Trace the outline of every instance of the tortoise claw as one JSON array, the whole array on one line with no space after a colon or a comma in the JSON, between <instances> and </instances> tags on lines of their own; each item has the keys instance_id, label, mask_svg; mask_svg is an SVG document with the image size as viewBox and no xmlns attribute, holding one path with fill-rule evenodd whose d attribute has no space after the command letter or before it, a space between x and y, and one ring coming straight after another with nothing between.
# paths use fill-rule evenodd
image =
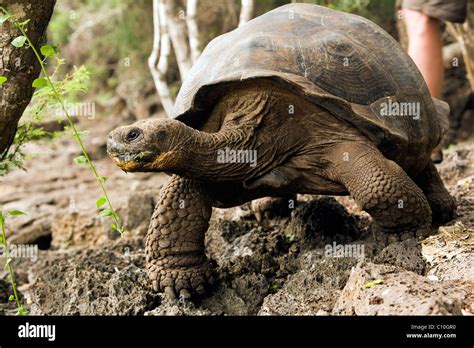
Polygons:
<instances>
[{"instance_id":1,"label":"tortoise claw","mask_svg":"<svg viewBox=\"0 0 474 348\"><path fill-rule=\"evenodd\" d=\"M170 286L166 287L165 286L164 292L166 296L170 299L176 300L174 299L176 299L176 295L174 290L173 287L168 287Z\"/></svg>"},{"instance_id":2,"label":"tortoise claw","mask_svg":"<svg viewBox=\"0 0 474 348\"><path fill-rule=\"evenodd\" d=\"M157 280L154 280L152 283L152 287L155 292L159 292L159 284Z\"/></svg>"},{"instance_id":3,"label":"tortoise claw","mask_svg":"<svg viewBox=\"0 0 474 348\"><path fill-rule=\"evenodd\" d=\"M184 289L181 289L180 292L180 297L179 295L180 299L182 299L186 300L192 297L191 296L191 295L188 290Z\"/></svg>"},{"instance_id":4,"label":"tortoise claw","mask_svg":"<svg viewBox=\"0 0 474 348\"><path fill-rule=\"evenodd\" d=\"M205 293L205 289L204 285L200 284L202 285L200 285L196 288L196 292L200 295L206 294Z\"/></svg>"},{"instance_id":5,"label":"tortoise claw","mask_svg":"<svg viewBox=\"0 0 474 348\"><path fill-rule=\"evenodd\" d=\"M165 296L171 299L183 298L188 299L196 295L205 295L208 285L212 285L214 282L214 278L209 264L206 260L200 264L189 268L171 269L167 270L162 267L159 267L152 262L148 266L148 272L152 285L153 292L164 292Z\"/></svg>"}]
</instances>

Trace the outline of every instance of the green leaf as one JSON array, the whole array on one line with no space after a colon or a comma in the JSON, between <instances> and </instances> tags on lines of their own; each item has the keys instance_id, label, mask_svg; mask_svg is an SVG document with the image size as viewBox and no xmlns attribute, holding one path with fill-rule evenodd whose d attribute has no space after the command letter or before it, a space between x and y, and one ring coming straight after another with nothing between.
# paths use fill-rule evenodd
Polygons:
<instances>
[{"instance_id":1,"label":"green leaf","mask_svg":"<svg viewBox=\"0 0 474 348\"><path fill-rule=\"evenodd\" d=\"M9 297L9 301L14 301L15 299L14 295L10 295Z\"/></svg>"},{"instance_id":2,"label":"green leaf","mask_svg":"<svg viewBox=\"0 0 474 348\"><path fill-rule=\"evenodd\" d=\"M9 212L8 210L8 215L13 216L26 215L28 214L24 212L19 210L10 210Z\"/></svg>"},{"instance_id":3,"label":"green leaf","mask_svg":"<svg viewBox=\"0 0 474 348\"><path fill-rule=\"evenodd\" d=\"M80 155L82 156L79 156L75 158L74 157L74 161L78 164L83 164L87 163L87 160L85 156L84 155Z\"/></svg>"},{"instance_id":4,"label":"green leaf","mask_svg":"<svg viewBox=\"0 0 474 348\"><path fill-rule=\"evenodd\" d=\"M364 288L372 288L374 286L378 284L382 284L384 281L383 279L377 279L371 282L367 282L369 283L364 284Z\"/></svg>"},{"instance_id":5,"label":"green leaf","mask_svg":"<svg viewBox=\"0 0 474 348\"><path fill-rule=\"evenodd\" d=\"M77 134L79 137L85 136L89 134L91 132L87 130L83 130L85 131L78 131Z\"/></svg>"},{"instance_id":6,"label":"green leaf","mask_svg":"<svg viewBox=\"0 0 474 348\"><path fill-rule=\"evenodd\" d=\"M45 45L41 47L40 50L43 55L43 56L48 57L53 57L56 52L55 48L53 46L49 45Z\"/></svg>"},{"instance_id":7,"label":"green leaf","mask_svg":"<svg viewBox=\"0 0 474 348\"><path fill-rule=\"evenodd\" d=\"M10 16L12 15L0 15L0 24L2 24L7 20L12 17Z\"/></svg>"},{"instance_id":8,"label":"green leaf","mask_svg":"<svg viewBox=\"0 0 474 348\"><path fill-rule=\"evenodd\" d=\"M19 36L10 43L14 46L18 48L23 47L26 41L26 37L24 36Z\"/></svg>"},{"instance_id":9,"label":"green leaf","mask_svg":"<svg viewBox=\"0 0 474 348\"><path fill-rule=\"evenodd\" d=\"M12 263L12 259L10 256L6 261L4 265L4 270L6 270L9 268L11 261Z\"/></svg>"},{"instance_id":10,"label":"green leaf","mask_svg":"<svg viewBox=\"0 0 474 348\"><path fill-rule=\"evenodd\" d=\"M105 197L101 197L96 201L96 205L98 209L99 208L104 205L107 201Z\"/></svg>"},{"instance_id":11,"label":"green leaf","mask_svg":"<svg viewBox=\"0 0 474 348\"><path fill-rule=\"evenodd\" d=\"M17 310L16 316L23 316L28 314L28 312L25 307L21 306L18 311Z\"/></svg>"},{"instance_id":12,"label":"green leaf","mask_svg":"<svg viewBox=\"0 0 474 348\"><path fill-rule=\"evenodd\" d=\"M48 84L47 80L44 78L40 78L42 77L35 79L32 84L32 87L39 88L46 87Z\"/></svg>"},{"instance_id":13,"label":"green leaf","mask_svg":"<svg viewBox=\"0 0 474 348\"><path fill-rule=\"evenodd\" d=\"M364 288L370 288L376 285L372 282L370 282L365 284L364 283Z\"/></svg>"},{"instance_id":14,"label":"green leaf","mask_svg":"<svg viewBox=\"0 0 474 348\"><path fill-rule=\"evenodd\" d=\"M121 234L123 234L125 230L125 226L118 226L114 223L112 223L111 226L112 229L117 231Z\"/></svg>"},{"instance_id":15,"label":"green leaf","mask_svg":"<svg viewBox=\"0 0 474 348\"><path fill-rule=\"evenodd\" d=\"M102 176L100 177L104 184L105 182L106 184L106 182L108 179L108 177L106 176Z\"/></svg>"},{"instance_id":16,"label":"green leaf","mask_svg":"<svg viewBox=\"0 0 474 348\"><path fill-rule=\"evenodd\" d=\"M27 19L24 21L19 23L20 26L24 26L29 23L31 19Z\"/></svg>"},{"instance_id":17,"label":"green leaf","mask_svg":"<svg viewBox=\"0 0 474 348\"><path fill-rule=\"evenodd\" d=\"M109 216L113 216L114 214L114 212L112 210L108 209L103 209L105 210L101 211L100 216L105 217Z\"/></svg>"},{"instance_id":18,"label":"green leaf","mask_svg":"<svg viewBox=\"0 0 474 348\"><path fill-rule=\"evenodd\" d=\"M7 77L0 75L0 86L2 85L7 81Z\"/></svg>"}]
</instances>

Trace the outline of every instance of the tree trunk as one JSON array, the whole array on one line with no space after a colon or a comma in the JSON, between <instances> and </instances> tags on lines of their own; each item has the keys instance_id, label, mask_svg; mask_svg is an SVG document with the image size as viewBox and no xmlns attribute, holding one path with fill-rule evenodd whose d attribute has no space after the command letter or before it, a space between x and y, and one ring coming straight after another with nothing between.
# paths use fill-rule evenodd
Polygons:
<instances>
[{"instance_id":1,"label":"tree trunk","mask_svg":"<svg viewBox=\"0 0 474 348\"><path fill-rule=\"evenodd\" d=\"M173 106L174 104L166 78L169 66L169 58L171 54L171 45L167 27L165 8L161 0L153 0L153 17L154 35L152 52L148 60L148 64L162 105L165 112L169 118L172 114Z\"/></svg>"},{"instance_id":2,"label":"tree trunk","mask_svg":"<svg viewBox=\"0 0 474 348\"><path fill-rule=\"evenodd\" d=\"M239 27L247 22L252 19L254 10L254 0L242 0L241 3L241 8L239 20Z\"/></svg>"},{"instance_id":3,"label":"tree trunk","mask_svg":"<svg viewBox=\"0 0 474 348\"><path fill-rule=\"evenodd\" d=\"M177 7L175 1L171 0L162 0L164 4L166 11L168 31L174 51L180 74L181 81L184 81L188 74L192 66L192 61L187 32L187 26L185 18L185 12L183 8Z\"/></svg>"},{"instance_id":4,"label":"tree trunk","mask_svg":"<svg viewBox=\"0 0 474 348\"><path fill-rule=\"evenodd\" d=\"M5 154L12 143L16 132L19 120L30 101L33 93L32 81L40 74L40 67L33 52L25 46L18 48L12 45L11 41L22 34L9 20L0 25L0 74L8 79L0 88L0 158ZM46 30L53 11L56 0L43 0L35 3L28 0L2 0L2 6L20 21L31 20L26 26L28 30L28 36L38 50L45 41Z\"/></svg>"},{"instance_id":5,"label":"tree trunk","mask_svg":"<svg viewBox=\"0 0 474 348\"><path fill-rule=\"evenodd\" d=\"M198 0L187 0L186 16L186 20L188 32L189 40L189 45L191 50L192 60L193 64L197 60L200 54L200 50L199 48L200 44L199 39L199 34L196 17L197 11L197 6Z\"/></svg>"}]
</instances>

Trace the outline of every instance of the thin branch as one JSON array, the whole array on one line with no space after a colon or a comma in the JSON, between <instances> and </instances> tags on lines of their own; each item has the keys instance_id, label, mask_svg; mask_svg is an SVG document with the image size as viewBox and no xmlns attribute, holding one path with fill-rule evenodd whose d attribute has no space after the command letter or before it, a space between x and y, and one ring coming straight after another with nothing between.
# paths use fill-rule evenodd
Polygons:
<instances>
[{"instance_id":1,"label":"thin branch","mask_svg":"<svg viewBox=\"0 0 474 348\"><path fill-rule=\"evenodd\" d=\"M469 26L469 22L466 20L464 24L456 23L447 23L448 30L458 42L460 46L467 74L467 78L469 82L471 87L471 91L474 91L474 57L474 43L472 30Z\"/></svg>"},{"instance_id":2,"label":"thin branch","mask_svg":"<svg viewBox=\"0 0 474 348\"><path fill-rule=\"evenodd\" d=\"M200 54L199 46L200 46L199 38L199 34L196 17L197 10L198 0L187 0L186 17L186 21L188 32L189 44L191 52L192 60L193 64L197 60Z\"/></svg>"},{"instance_id":3,"label":"thin branch","mask_svg":"<svg viewBox=\"0 0 474 348\"><path fill-rule=\"evenodd\" d=\"M192 61L187 33L187 28L185 20L184 12L178 14L176 11L175 5L173 0L162 0L166 11L167 26L170 38L174 51L181 79L182 82L187 77L192 66Z\"/></svg>"},{"instance_id":4,"label":"thin branch","mask_svg":"<svg viewBox=\"0 0 474 348\"><path fill-rule=\"evenodd\" d=\"M239 27L246 23L253 18L254 7L255 3L254 0L241 0L241 8L239 20Z\"/></svg>"},{"instance_id":5,"label":"thin branch","mask_svg":"<svg viewBox=\"0 0 474 348\"><path fill-rule=\"evenodd\" d=\"M153 46L152 51L148 60L148 65L150 70L165 113L170 117L172 113L174 103L166 79L169 66L169 58L171 54L171 44L167 28L166 13L163 4L160 0L153 0L153 31L154 29Z\"/></svg>"}]
</instances>

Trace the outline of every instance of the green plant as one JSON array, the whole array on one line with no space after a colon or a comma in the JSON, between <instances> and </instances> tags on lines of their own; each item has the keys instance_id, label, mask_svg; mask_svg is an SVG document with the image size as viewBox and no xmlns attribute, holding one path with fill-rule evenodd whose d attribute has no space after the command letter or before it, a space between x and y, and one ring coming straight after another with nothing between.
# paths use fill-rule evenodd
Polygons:
<instances>
[{"instance_id":1,"label":"green plant","mask_svg":"<svg viewBox=\"0 0 474 348\"><path fill-rule=\"evenodd\" d=\"M314 0L314 3L320 5L324 6L341 11L348 12L354 12L364 10L369 4L371 0Z\"/></svg>"},{"instance_id":2,"label":"green plant","mask_svg":"<svg viewBox=\"0 0 474 348\"><path fill-rule=\"evenodd\" d=\"M17 288L16 290L16 285L12 263L12 258L10 257L5 231L5 218L1 209L0 210L0 231L1 229L0 242L4 249L4 254L5 262L4 269L9 271L10 280L13 291L13 295L10 295L9 300L11 301L15 300L18 308L16 315L20 316L29 314L28 312L21 302L19 298ZM7 212L7 216L12 216L25 215L25 213L21 211L17 210L11 210Z\"/></svg>"},{"instance_id":3,"label":"green plant","mask_svg":"<svg viewBox=\"0 0 474 348\"><path fill-rule=\"evenodd\" d=\"M395 14L396 0L386 0L382 1L376 0L312 0L313 3L341 11L356 14L369 19L379 25L397 39L398 32L396 26Z\"/></svg>"},{"instance_id":4,"label":"green plant","mask_svg":"<svg viewBox=\"0 0 474 348\"><path fill-rule=\"evenodd\" d=\"M94 77L88 93L96 98L117 87L120 82L125 85L130 81L145 81L149 73L147 61L153 38L152 31L153 26L151 13L152 9L152 2L148 0L110 0L106 1L90 0L70 0L66 2L58 1L48 27L48 36L54 44L59 45L69 52L73 52L69 63L86 66ZM129 66L128 62L132 65L132 70Z\"/></svg>"},{"instance_id":5,"label":"green plant","mask_svg":"<svg viewBox=\"0 0 474 348\"><path fill-rule=\"evenodd\" d=\"M295 241L295 235L292 233L288 233L290 234L285 234L285 237L288 243L291 243Z\"/></svg>"},{"instance_id":6,"label":"green plant","mask_svg":"<svg viewBox=\"0 0 474 348\"><path fill-rule=\"evenodd\" d=\"M51 114L51 110L58 110L58 106L54 95L50 88L37 88L29 105L22 116L22 122L20 123L11 148L4 154L3 159L0 163L0 176L4 176L14 169L17 168L23 169L23 162L27 155L22 150L23 145L31 141L44 140L55 140L65 133L61 131L56 131L50 132L43 129L41 125L48 118L55 117L59 123L64 120L58 114ZM86 90L89 83L89 72L83 67L74 70L71 74L67 74L61 81L55 81L56 89L61 96L70 100L78 93ZM64 60L56 56L56 65L52 77L56 75L58 71L64 64Z\"/></svg>"},{"instance_id":7,"label":"green plant","mask_svg":"<svg viewBox=\"0 0 474 348\"><path fill-rule=\"evenodd\" d=\"M119 232L123 237L124 227L121 223L118 215L114 209L105 188L106 177L99 175L85 148L81 137L85 133L79 131L73 121L69 113L61 96L61 84L53 81L46 68L45 63L48 58L53 58L56 54L56 48L50 45L43 45L40 49L41 55L31 41L27 34L27 25L29 20L20 22L4 8L0 6L0 24L7 20L11 21L16 28L20 31L21 35L14 39L11 44L18 48L25 46L31 49L36 57L44 77L39 77L33 81L32 86L36 88L49 88L49 92L53 95L55 100L59 105L67 120L73 136L80 147L83 154L73 160L79 164L87 164L93 173L98 183L103 195L96 201L97 208L102 209L100 215L104 217L111 217L113 221L111 228ZM106 208L102 207L106 204Z\"/></svg>"}]
</instances>

